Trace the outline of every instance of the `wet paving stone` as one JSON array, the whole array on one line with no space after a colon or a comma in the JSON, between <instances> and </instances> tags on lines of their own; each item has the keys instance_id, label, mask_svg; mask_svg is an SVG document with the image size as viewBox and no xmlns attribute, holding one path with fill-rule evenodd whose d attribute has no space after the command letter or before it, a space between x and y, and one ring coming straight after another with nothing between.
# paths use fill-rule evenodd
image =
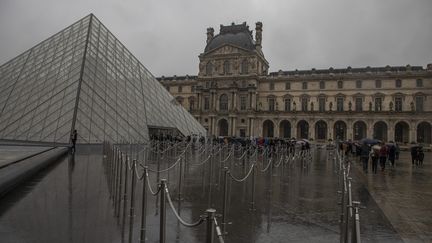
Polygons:
<instances>
[{"instance_id":1,"label":"wet paving stone","mask_svg":"<svg viewBox=\"0 0 432 243\"><path fill-rule=\"evenodd\" d=\"M129 192L124 209L121 203L120 217L114 217L114 204L110 197L101 148L95 147L80 147L73 160L68 157L38 175L13 192L0 200L0 242L129 242ZM257 170L254 202L255 210L251 210L252 192L252 182L249 178L243 182L229 181L229 195L227 217L229 223L226 228L225 242L338 242L340 209L339 201L337 167L327 150L316 150L309 162L294 161L272 169L272 175L269 171L261 172L267 164L261 164ZM397 167L393 173L389 171L382 175L365 175L355 161L351 175L353 179L353 200L358 200L366 208L360 210L361 233L363 242L409 242L410 237L427 241L428 233L432 224L427 209L428 203L418 203L423 200L432 201L427 189L430 185L424 172L411 168ZM177 167L164 173L160 173L159 178L169 179L168 188L175 207L185 221L192 222L200 218L207 208L215 208L218 214L222 213L223 183L223 174L218 167L220 159L215 158L201 165L202 156L194 154L189 159L185 171L181 196L182 200L177 201L178 191L179 171ZM205 224L191 228L180 225L167 203L167 242L205 242ZM147 205L146 230L147 242L159 242L159 218L160 202L158 196L152 196L147 189L146 199ZM139 242L142 189L142 181L138 181L136 188L132 242ZM232 175L238 178L246 176L251 162L245 159L244 167L242 160L230 165ZM157 174L149 173L151 186L155 190L157 186ZM169 168L172 162L167 156L159 166L159 169ZM396 183L396 181L410 180L412 185L407 188L406 183ZM151 163L149 168L156 169L157 163ZM424 171L431 171L425 164ZM414 186L415 192L408 193ZM409 155L403 153L401 159ZM413 202L419 206L412 207ZM218 217L219 225L222 218ZM412 175L418 172L420 176ZM407 224L411 227L402 227Z\"/></svg>"}]
</instances>

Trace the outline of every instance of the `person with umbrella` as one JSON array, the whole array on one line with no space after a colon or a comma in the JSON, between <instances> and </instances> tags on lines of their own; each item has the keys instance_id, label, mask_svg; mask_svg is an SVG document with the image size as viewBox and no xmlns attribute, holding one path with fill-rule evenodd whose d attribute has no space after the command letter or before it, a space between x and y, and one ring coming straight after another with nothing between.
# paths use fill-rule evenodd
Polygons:
<instances>
[{"instance_id":1,"label":"person with umbrella","mask_svg":"<svg viewBox=\"0 0 432 243\"><path fill-rule=\"evenodd\" d=\"M372 162L372 170L375 175L377 172L377 168L379 156L379 152L381 148L378 144L374 145L373 145L370 153L370 157Z\"/></svg>"},{"instance_id":2,"label":"person with umbrella","mask_svg":"<svg viewBox=\"0 0 432 243\"><path fill-rule=\"evenodd\" d=\"M395 165L396 151L396 147L393 143L389 143L388 145L387 143L388 149L388 160L389 160L392 167L396 166Z\"/></svg>"},{"instance_id":3,"label":"person with umbrella","mask_svg":"<svg viewBox=\"0 0 432 243\"><path fill-rule=\"evenodd\" d=\"M383 141L381 144L381 147L379 151L379 159L380 163L381 171L384 171L385 169L386 160L387 160L388 151L387 147Z\"/></svg>"},{"instance_id":4,"label":"person with umbrella","mask_svg":"<svg viewBox=\"0 0 432 243\"><path fill-rule=\"evenodd\" d=\"M368 166L369 158L370 148L366 142L363 142L360 148L360 158L362 162L363 168L364 173L368 173Z\"/></svg>"}]
</instances>

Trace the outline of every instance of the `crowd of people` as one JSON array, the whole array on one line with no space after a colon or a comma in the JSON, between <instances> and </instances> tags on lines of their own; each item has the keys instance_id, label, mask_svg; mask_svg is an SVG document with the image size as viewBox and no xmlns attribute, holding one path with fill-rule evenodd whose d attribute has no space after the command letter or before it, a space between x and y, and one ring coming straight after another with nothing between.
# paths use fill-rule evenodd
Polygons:
<instances>
[{"instance_id":1,"label":"crowd of people","mask_svg":"<svg viewBox=\"0 0 432 243\"><path fill-rule=\"evenodd\" d=\"M352 154L359 157L363 167L363 172L368 173L368 168L370 164L372 168L372 172L376 174L378 170L378 164L379 164L381 171L385 171L386 165L388 160L391 167L395 167L395 161L399 160L400 149L398 144L393 142L385 143L380 140L365 140L359 143L349 141L340 143L339 148L341 150L346 154L344 155ZM410 148L412 163L413 166L423 166L424 154L423 149L420 145L413 143Z\"/></svg>"}]
</instances>

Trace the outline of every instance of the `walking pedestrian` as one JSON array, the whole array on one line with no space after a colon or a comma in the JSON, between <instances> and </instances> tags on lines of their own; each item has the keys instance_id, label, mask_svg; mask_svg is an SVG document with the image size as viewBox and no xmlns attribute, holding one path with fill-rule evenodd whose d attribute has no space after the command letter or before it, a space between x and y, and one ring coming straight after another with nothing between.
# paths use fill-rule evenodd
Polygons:
<instances>
[{"instance_id":1,"label":"walking pedestrian","mask_svg":"<svg viewBox=\"0 0 432 243\"><path fill-rule=\"evenodd\" d=\"M381 171L384 171L385 170L385 166L387 158L387 156L388 152L387 147L384 143L383 141L381 144L381 147L379 151L379 159L380 163Z\"/></svg>"},{"instance_id":2,"label":"walking pedestrian","mask_svg":"<svg viewBox=\"0 0 432 243\"><path fill-rule=\"evenodd\" d=\"M396 166L395 165L396 151L396 146L392 145L390 147L389 145L388 154L388 159L390 162L392 167Z\"/></svg>"},{"instance_id":3,"label":"walking pedestrian","mask_svg":"<svg viewBox=\"0 0 432 243\"><path fill-rule=\"evenodd\" d=\"M372 162L372 170L375 175L377 172L377 168L379 156L379 151L381 148L381 147L377 145L373 145L370 153L370 157Z\"/></svg>"},{"instance_id":4,"label":"walking pedestrian","mask_svg":"<svg viewBox=\"0 0 432 243\"><path fill-rule=\"evenodd\" d=\"M363 168L364 173L368 173L368 167L369 159L370 147L366 144L368 143L363 143L360 149L360 158L362 162Z\"/></svg>"}]
</instances>

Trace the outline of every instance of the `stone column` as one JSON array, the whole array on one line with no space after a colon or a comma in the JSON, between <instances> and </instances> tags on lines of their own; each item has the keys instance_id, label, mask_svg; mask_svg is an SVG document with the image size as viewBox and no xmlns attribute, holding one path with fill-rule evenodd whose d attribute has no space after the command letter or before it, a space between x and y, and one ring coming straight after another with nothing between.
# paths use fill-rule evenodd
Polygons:
<instances>
[{"instance_id":1,"label":"stone column","mask_svg":"<svg viewBox=\"0 0 432 243\"><path fill-rule=\"evenodd\" d=\"M351 139L352 141L353 139L353 122L351 120L347 120L347 140Z\"/></svg>"},{"instance_id":2,"label":"stone column","mask_svg":"<svg viewBox=\"0 0 432 243\"><path fill-rule=\"evenodd\" d=\"M388 134L387 139L389 141L395 141L395 134L394 125L393 127L392 123L388 123L390 124L388 127L388 132L387 136Z\"/></svg>"},{"instance_id":3,"label":"stone column","mask_svg":"<svg viewBox=\"0 0 432 243\"><path fill-rule=\"evenodd\" d=\"M238 93L234 92L233 99L233 110L236 110L237 108L237 94Z\"/></svg>"},{"instance_id":4,"label":"stone column","mask_svg":"<svg viewBox=\"0 0 432 243\"><path fill-rule=\"evenodd\" d=\"M414 127L410 127L410 139L409 143L413 141L416 142L417 142L417 130L415 125Z\"/></svg>"},{"instance_id":5,"label":"stone column","mask_svg":"<svg viewBox=\"0 0 432 243\"><path fill-rule=\"evenodd\" d=\"M199 93L197 93L197 99L196 110L201 110L201 104L200 106L201 102L201 94Z\"/></svg>"},{"instance_id":6,"label":"stone column","mask_svg":"<svg viewBox=\"0 0 432 243\"><path fill-rule=\"evenodd\" d=\"M235 136L236 136L236 118L232 117L234 118L230 118L232 119L232 130L231 128L232 134L230 135Z\"/></svg>"}]
</instances>

